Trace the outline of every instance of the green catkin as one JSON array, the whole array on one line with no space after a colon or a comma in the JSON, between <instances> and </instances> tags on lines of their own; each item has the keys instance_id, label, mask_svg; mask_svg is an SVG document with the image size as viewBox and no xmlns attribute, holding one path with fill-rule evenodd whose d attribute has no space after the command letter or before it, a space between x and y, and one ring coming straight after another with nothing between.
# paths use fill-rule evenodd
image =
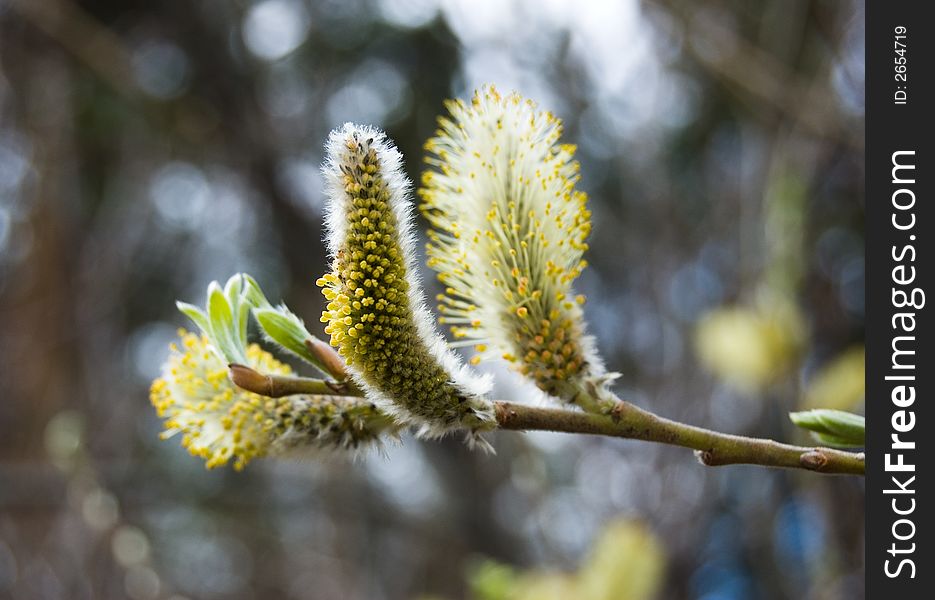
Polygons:
<instances>
[{"instance_id":1,"label":"green catkin","mask_svg":"<svg viewBox=\"0 0 935 600\"><path fill-rule=\"evenodd\" d=\"M321 318L331 339L355 380L380 407L404 422L420 426L422 434L430 436L461 428L473 433L493 427L492 406L485 396L489 383L468 373L435 330L415 274L409 183L401 171L401 156L380 131L348 124L331 134L324 172L329 185L328 238L332 260L331 271L317 281L329 303Z\"/></svg>"}]
</instances>

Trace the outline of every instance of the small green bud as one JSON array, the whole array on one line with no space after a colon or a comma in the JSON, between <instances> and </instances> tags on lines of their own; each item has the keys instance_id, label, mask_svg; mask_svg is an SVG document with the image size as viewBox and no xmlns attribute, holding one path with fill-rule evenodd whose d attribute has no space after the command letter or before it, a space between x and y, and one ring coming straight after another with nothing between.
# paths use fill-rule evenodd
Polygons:
<instances>
[{"instance_id":1,"label":"small green bud","mask_svg":"<svg viewBox=\"0 0 935 600\"><path fill-rule=\"evenodd\" d=\"M865 446L865 418L859 415L831 409L815 409L807 411L793 412L789 415L792 422L799 427L810 431L813 437L821 443L829 446L845 448L859 448Z\"/></svg>"}]
</instances>

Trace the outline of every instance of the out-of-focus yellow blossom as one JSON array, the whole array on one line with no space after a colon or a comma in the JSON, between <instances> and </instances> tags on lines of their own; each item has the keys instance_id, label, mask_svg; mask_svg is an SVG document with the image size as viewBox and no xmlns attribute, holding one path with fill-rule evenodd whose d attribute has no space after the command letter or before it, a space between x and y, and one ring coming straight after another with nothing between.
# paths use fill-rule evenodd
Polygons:
<instances>
[{"instance_id":1,"label":"out-of-focus yellow blossom","mask_svg":"<svg viewBox=\"0 0 935 600\"><path fill-rule=\"evenodd\" d=\"M701 362L716 375L728 383L745 392L756 392L787 372L794 362L801 346L804 328L801 316L793 306L775 303L758 309L739 307L721 307L706 314L698 323L696 335L696 349Z\"/></svg>"},{"instance_id":2,"label":"out-of-focus yellow blossom","mask_svg":"<svg viewBox=\"0 0 935 600\"><path fill-rule=\"evenodd\" d=\"M649 600L656 598L662 583L666 561L662 545L655 536L640 523L626 520L618 520L607 526L578 572L564 573L536 570L519 572L510 567L493 562L485 562L477 568L471 580L472 598L478 600Z\"/></svg>"},{"instance_id":3,"label":"out-of-focus yellow blossom","mask_svg":"<svg viewBox=\"0 0 935 600\"><path fill-rule=\"evenodd\" d=\"M847 349L827 364L812 377L806 388L801 405L802 409L824 408L851 411L858 409L865 396L865 351L862 345Z\"/></svg>"},{"instance_id":4,"label":"out-of-focus yellow blossom","mask_svg":"<svg viewBox=\"0 0 935 600\"><path fill-rule=\"evenodd\" d=\"M345 449L355 449L368 442L377 442L381 434L392 428L389 419L368 402L358 399L306 396L269 398L237 388L228 378L228 367L212 348L207 335L200 336L180 330L180 344L173 343L161 377L152 382L150 397L158 415L164 419L163 439L181 434L181 444L193 455L204 459L208 468L223 466L232 460L235 469L240 470L255 458L304 446ZM247 365L266 374L288 375L292 370L254 343L246 348Z\"/></svg>"}]
</instances>

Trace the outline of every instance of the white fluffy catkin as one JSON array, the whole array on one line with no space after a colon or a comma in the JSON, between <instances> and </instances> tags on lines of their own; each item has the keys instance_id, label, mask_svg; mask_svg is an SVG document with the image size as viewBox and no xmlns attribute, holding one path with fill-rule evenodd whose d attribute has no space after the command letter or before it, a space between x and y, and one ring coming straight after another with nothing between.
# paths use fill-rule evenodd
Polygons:
<instances>
[{"instance_id":1,"label":"white fluffy catkin","mask_svg":"<svg viewBox=\"0 0 935 600\"><path fill-rule=\"evenodd\" d=\"M573 291L572 284L587 264L583 258L591 225L586 193L575 188L579 177L574 146L560 143L561 121L518 94L500 95L492 85L477 92L469 104L457 99L446 103L451 116L439 118L440 129L426 144L428 169L422 176L421 209L433 228L429 234L428 265L439 273L438 278L447 288L438 298L442 324L449 324L458 345L472 345L476 351L472 364L486 357L502 357L549 394L598 412L614 404L605 384L615 376L607 373L586 329L581 306L586 299Z\"/></svg>"}]
</instances>

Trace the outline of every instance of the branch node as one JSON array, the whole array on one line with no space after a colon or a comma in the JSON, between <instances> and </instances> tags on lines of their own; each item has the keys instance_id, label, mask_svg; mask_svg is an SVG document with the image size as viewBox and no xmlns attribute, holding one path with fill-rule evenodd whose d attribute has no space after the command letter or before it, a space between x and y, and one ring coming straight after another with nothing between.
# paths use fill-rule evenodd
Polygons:
<instances>
[{"instance_id":1,"label":"branch node","mask_svg":"<svg viewBox=\"0 0 935 600\"><path fill-rule=\"evenodd\" d=\"M338 382L329 380L325 380L324 382L326 386L338 395L345 395L348 391L348 386L346 382Z\"/></svg>"},{"instance_id":2,"label":"branch node","mask_svg":"<svg viewBox=\"0 0 935 600\"><path fill-rule=\"evenodd\" d=\"M695 450L694 454L696 458L702 465L707 466L717 466L718 464L715 460L715 455L713 451L709 450Z\"/></svg>"},{"instance_id":3,"label":"branch node","mask_svg":"<svg viewBox=\"0 0 935 600\"><path fill-rule=\"evenodd\" d=\"M802 454L800 458L800 462L802 466L811 470L820 471L828 464L828 457L820 450L814 450Z\"/></svg>"}]
</instances>

